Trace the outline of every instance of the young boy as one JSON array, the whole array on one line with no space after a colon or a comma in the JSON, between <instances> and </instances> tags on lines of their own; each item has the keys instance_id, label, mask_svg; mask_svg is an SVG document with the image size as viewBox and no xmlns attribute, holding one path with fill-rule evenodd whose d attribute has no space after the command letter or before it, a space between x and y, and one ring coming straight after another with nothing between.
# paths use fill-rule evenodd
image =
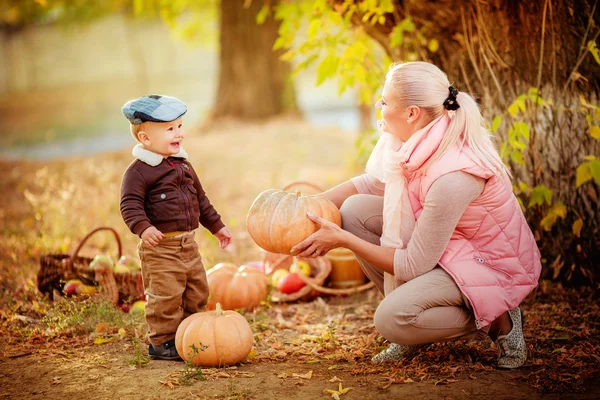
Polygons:
<instances>
[{"instance_id":1,"label":"young boy","mask_svg":"<svg viewBox=\"0 0 600 400\"><path fill-rule=\"evenodd\" d=\"M127 102L121 110L129 121L132 134L139 143L133 149L134 160L125 172L122 180L120 208L123 219L130 230L141 238L138 249L142 267L143 282L148 301L146 307L146 320L149 327L149 357L155 360L181 360L173 343L177 328L183 319L194 313L204 311L209 292L205 271L194 235L194 230L201 224L219 239L220 248L224 248L231 242L231 235L207 197L192 166L187 160L187 155L181 146L184 136L182 118L188 109L184 103L172 96L148 95Z\"/></svg>"}]
</instances>

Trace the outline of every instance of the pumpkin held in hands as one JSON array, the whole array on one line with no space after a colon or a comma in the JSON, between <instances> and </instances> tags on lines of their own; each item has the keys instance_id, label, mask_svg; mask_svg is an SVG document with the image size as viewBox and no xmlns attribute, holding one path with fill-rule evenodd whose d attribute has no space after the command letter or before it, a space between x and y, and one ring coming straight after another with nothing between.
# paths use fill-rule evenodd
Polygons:
<instances>
[{"instance_id":1,"label":"pumpkin held in hands","mask_svg":"<svg viewBox=\"0 0 600 400\"><path fill-rule=\"evenodd\" d=\"M338 209L332 202L318 195L303 195L299 192L291 193L275 189L270 189L261 193L254 201L247 215L247 228L250 235L257 245L269 252L289 255L291 248L319 229L319 226L309 219L306 214L309 212L341 226L341 217Z\"/></svg>"},{"instance_id":2,"label":"pumpkin held in hands","mask_svg":"<svg viewBox=\"0 0 600 400\"><path fill-rule=\"evenodd\" d=\"M244 309L252 309L260 304L260 302L266 300L269 291L268 284L268 279L265 273L251 267L245 266L239 267L231 263L220 263L211 268L207 273L207 279L210 293L207 305L208 310L215 309L216 303L220 303L225 310Z\"/></svg>"},{"instance_id":3,"label":"pumpkin held in hands","mask_svg":"<svg viewBox=\"0 0 600 400\"><path fill-rule=\"evenodd\" d=\"M191 315L182 321L176 332L175 343L177 351L181 358L195 366L214 367L235 364L245 359L251 350L254 340L252 331L246 319L236 311L224 311L218 302L215 311L206 311Z\"/></svg>"}]
</instances>

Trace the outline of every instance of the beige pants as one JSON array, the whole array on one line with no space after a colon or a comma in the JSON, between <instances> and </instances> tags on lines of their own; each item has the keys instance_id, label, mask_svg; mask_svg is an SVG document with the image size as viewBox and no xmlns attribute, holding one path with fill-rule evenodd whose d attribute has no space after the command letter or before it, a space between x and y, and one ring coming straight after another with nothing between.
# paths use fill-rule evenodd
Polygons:
<instances>
[{"instance_id":1,"label":"beige pants","mask_svg":"<svg viewBox=\"0 0 600 400\"><path fill-rule=\"evenodd\" d=\"M156 247L150 247L140 242L138 248L142 269L143 282L148 301L146 307L146 319L149 329L149 340L154 345L160 345L174 338L178 327L181 321L191 314L204 311L209 292L206 274L193 232L174 238L164 238Z\"/></svg>"},{"instance_id":2,"label":"beige pants","mask_svg":"<svg viewBox=\"0 0 600 400\"><path fill-rule=\"evenodd\" d=\"M438 266L429 272L403 284L385 296L376 311L374 319L376 329L388 341L399 344L417 344L476 338L481 339L487 337L488 326L478 331L475 324L475 319L468 302L450 275ZM357 195L361 197L344 203L341 208L343 229L366 241L379 245L382 233L383 219L382 215L383 205L383 197L370 195ZM374 283L380 292L384 294L383 271L361 258L357 257L360 264L367 277Z\"/></svg>"}]
</instances>

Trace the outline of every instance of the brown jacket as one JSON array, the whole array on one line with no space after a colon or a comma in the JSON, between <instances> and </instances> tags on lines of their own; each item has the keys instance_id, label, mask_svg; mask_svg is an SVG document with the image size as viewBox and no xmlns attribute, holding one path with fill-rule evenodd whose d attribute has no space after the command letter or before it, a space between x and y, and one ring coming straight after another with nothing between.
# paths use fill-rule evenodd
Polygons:
<instances>
[{"instance_id":1,"label":"brown jacket","mask_svg":"<svg viewBox=\"0 0 600 400\"><path fill-rule=\"evenodd\" d=\"M190 231L197 228L201 224L213 234L217 232L224 226L220 216L209 201L191 164L184 157L188 156L183 151L179 154L165 159L144 149L140 149L138 144L134 150L134 156L137 150L150 154L150 159L139 156L126 170L122 179L120 207L121 214L126 224L132 232L139 236L147 227L154 226L163 233L178 231Z\"/></svg>"}]
</instances>

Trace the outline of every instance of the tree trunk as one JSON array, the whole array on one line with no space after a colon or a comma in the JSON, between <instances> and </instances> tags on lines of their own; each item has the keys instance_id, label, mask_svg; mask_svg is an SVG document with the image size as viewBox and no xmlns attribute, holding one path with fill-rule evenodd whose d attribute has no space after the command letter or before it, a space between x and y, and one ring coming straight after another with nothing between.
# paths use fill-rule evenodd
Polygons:
<instances>
[{"instance_id":1,"label":"tree trunk","mask_svg":"<svg viewBox=\"0 0 600 400\"><path fill-rule=\"evenodd\" d=\"M261 26L256 23L256 16L264 4L264 0L253 0L248 7L244 7L245 0L222 0L220 22L220 71L217 95L212 115L213 119L229 117L240 119L262 119L296 110L295 97L289 63L280 60L281 52L271 50L278 35L279 22L270 15ZM272 6L277 2L271 1Z\"/></svg>"}]
</instances>

